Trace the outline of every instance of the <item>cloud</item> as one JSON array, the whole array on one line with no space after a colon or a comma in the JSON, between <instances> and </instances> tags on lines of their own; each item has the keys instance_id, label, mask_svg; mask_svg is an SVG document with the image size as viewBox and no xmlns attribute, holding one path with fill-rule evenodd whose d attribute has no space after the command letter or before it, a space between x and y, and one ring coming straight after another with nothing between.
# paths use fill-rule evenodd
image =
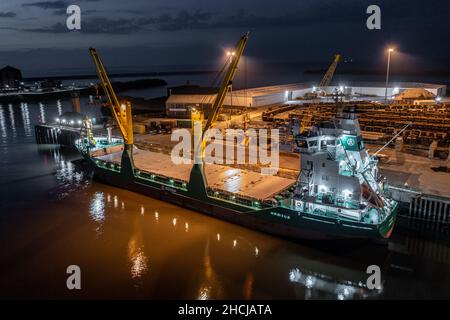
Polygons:
<instances>
[{"instance_id":1,"label":"cloud","mask_svg":"<svg viewBox=\"0 0 450 320\"><path fill-rule=\"evenodd\" d=\"M133 32L138 31L142 28L142 23L137 20L133 19L119 19L97 18L91 18L82 20L81 28L80 32L88 34L128 34ZM37 28L25 29L21 29L24 31L42 33L64 33L68 32L67 26L62 23L55 23L49 27Z\"/></svg>"},{"instance_id":2,"label":"cloud","mask_svg":"<svg viewBox=\"0 0 450 320\"><path fill-rule=\"evenodd\" d=\"M63 9L58 9L54 11L53 10L53 15L57 15L58 16L63 15L67 16L67 9L65 8L61 8ZM89 9L91 10L82 10L82 15L90 15L98 12L98 10L94 10ZM98 1L96 0L89 0L92 1Z\"/></svg>"},{"instance_id":3,"label":"cloud","mask_svg":"<svg viewBox=\"0 0 450 320\"><path fill-rule=\"evenodd\" d=\"M42 9L58 9L67 8L68 5L69 4L64 1L62 1L58 0L60 1L41 1L37 2L27 3L22 4L23 7L36 7Z\"/></svg>"},{"instance_id":4,"label":"cloud","mask_svg":"<svg viewBox=\"0 0 450 320\"><path fill-rule=\"evenodd\" d=\"M88 34L127 34L149 28L156 29L162 31L175 31L185 29L198 29L207 27L206 22L211 19L212 13L203 12L198 10L192 13L185 11L181 11L175 15L163 14L156 17L146 18L126 18L114 19L98 17L91 17L86 19L82 19L81 28L80 32ZM23 31L42 33L59 33L68 32L66 25L60 22L47 27L43 27L23 29ZM63 12L55 11L55 15Z\"/></svg>"},{"instance_id":5,"label":"cloud","mask_svg":"<svg viewBox=\"0 0 450 320\"><path fill-rule=\"evenodd\" d=\"M186 29L199 29L206 28L210 27L213 22L210 21L213 17L213 14L209 12L205 12L201 10L198 10L192 13L182 10L184 11L179 11L176 15L172 15L164 13L155 18L144 19L143 22L149 25L153 25L157 30L164 31L176 31Z\"/></svg>"},{"instance_id":6,"label":"cloud","mask_svg":"<svg viewBox=\"0 0 450 320\"><path fill-rule=\"evenodd\" d=\"M57 0L55 1L40 1L29 3L22 4L23 7L36 7L42 9L50 10L51 9L57 9L61 10L66 8L71 4L70 1ZM103 0L76 0L76 2L98 2Z\"/></svg>"},{"instance_id":7,"label":"cloud","mask_svg":"<svg viewBox=\"0 0 450 320\"><path fill-rule=\"evenodd\" d=\"M11 18L16 17L17 14L14 12L0 12L0 18Z\"/></svg>"},{"instance_id":8,"label":"cloud","mask_svg":"<svg viewBox=\"0 0 450 320\"><path fill-rule=\"evenodd\" d=\"M335 0L323 2L316 1L310 2L300 10L292 10L285 13L275 14L270 12L263 14L258 14L241 10L226 14L220 14L202 10L189 11L183 10L176 12L172 10L156 15L151 15L144 17L140 14L134 13L133 17L129 16L118 19L97 16L101 15L104 11L87 10L81 12L92 16L82 19L81 33L94 34L125 34L145 30L153 30L167 32L173 32L185 30L239 29L245 29L249 30L254 28L275 30L285 28L298 28L314 26L348 26L359 24L364 28L367 16L366 11L367 5L362 1L354 1L344 2ZM389 2L389 7L383 10L384 14L383 23L397 26L399 21L408 21L409 25L421 15L423 10L420 6L412 8L405 6L406 0L398 0L394 2ZM63 4L67 5L65 1L48 1L46 2L36 2L25 5L56 9L53 14L63 14L65 8L55 8ZM25 30L34 32L55 33L68 32L61 22L48 27L42 27ZM428 11L434 11L435 5L431 7L427 6ZM384 0L383 8L388 5ZM84 1L99 1L97 0L80 0Z\"/></svg>"}]
</instances>

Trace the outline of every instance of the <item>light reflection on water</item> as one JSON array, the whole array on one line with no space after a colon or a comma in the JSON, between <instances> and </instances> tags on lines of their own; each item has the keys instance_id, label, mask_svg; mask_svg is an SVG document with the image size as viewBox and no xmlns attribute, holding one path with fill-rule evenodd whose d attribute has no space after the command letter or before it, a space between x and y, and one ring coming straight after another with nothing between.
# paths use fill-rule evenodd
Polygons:
<instances>
[{"instance_id":1,"label":"light reflection on water","mask_svg":"<svg viewBox=\"0 0 450 320\"><path fill-rule=\"evenodd\" d=\"M80 165L65 154L54 148L35 149L9 152L1 169L3 175L13 169L20 173L20 179L12 179L10 183L0 185L0 193L12 206L11 193L19 201L28 205L12 211L7 224L0 224L1 243L8 243L0 258L2 268L0 286L11 297L72 297L65 287L65 268L70 264L80 264L87 281L82 293L85 298L105 298L112 297L213 299L230 298L351 299L430 297L429 291L441 297L449 296L449 280L450 251L447 244L439 244L439 261L414 248L436 248L435 243L411 236L405 238L395 235L388 248L366 244L354 245L331 243L324 248L308 244L290 242L240 227L134 193L104 185L92 180ZM0 106L0 135L5 129L6 139L1 142L1 148L10 151L33 145L31 119L37 119L41 111L38 105L19 104L11 107ZM368 290L365 286L367 277L366 266L377 263L382 269L383 289L378 291ZM43 108L48 119L61 112L57 104L45 104ZM50 194L50 198L37 194L43 190ZM17 196L24 190L28 191L26 197ZM27 199L37 193L32 202ZM17 170L17 161L23 161ZM36 191L29 188L36 184ZM11 139L16 131L16 140ZM50 174L41 174L44 169ZM436 275L442 275L436 282Z\"/></svg>"},{"instance_id":2,"label":"light reflection on water","mask_svg":"<svg viewBox=\"0 0 450 320\"><path fill-rule=\"evenodd\" d=\"M142 277L148 270L148 259L144 252L144 246L137 243L137 239L133 237L128 244L128 255L130 262L131 266L130 271L131 277L133 279Z\"/></svg>"},{"instance_id":3,"label":"light reflection on water","mask_svg":"<svg viewBox=\"0 0 450 320\"><path fill-rule=\"evenodd\" d=\"M103 192L95 192L95 193L92 198L89 211L90 213L90 217L96 222L101 223L104 221L105 217L105 207L104 196Z\"/></svg>"},{"instance_id":4,"label":"light reflection on water","mask_svg":"<svg viewBox=\"0 0 450 320\"><path fill-rule=\"evenodd\" d=\"M3 107L0 104L0 130L2 139L6 139L7 137L6 127L4 113Z\"/></svg>"},{"instance_id":5,"label":"light reflection on water","mask_svg":"<svg viewBox=\"0 0 450 320\"><path fill-rule=\"evenodd\" d=\"M9 104L8 107L9 111L10 123L11 130L13 134L13 137L16 137L16 128L14 116L14 110L12 104Z\"/></svg>"}]
</instances>

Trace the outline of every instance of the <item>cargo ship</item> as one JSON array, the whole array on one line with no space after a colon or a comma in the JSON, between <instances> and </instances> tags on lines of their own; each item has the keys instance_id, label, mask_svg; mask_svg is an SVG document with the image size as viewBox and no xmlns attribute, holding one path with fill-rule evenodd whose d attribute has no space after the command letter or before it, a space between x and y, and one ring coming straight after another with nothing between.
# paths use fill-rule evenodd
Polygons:
<instances>
[{"instance_id":1,"label":"cargo ship","mask_svg":"<svg viewBox=\"0 0 450 320\"><path fill-rule=\"evenodd\" d=\"M364 239L385 239L390 237L396 220L397 203L387 195L387 182L378 172L377 160L367 154L357 118L351 114L341 115L331 122L313 126L309 131L294 136L301 159L301 172L297 179L287 179L276 176L263 176L258 173L215 164L196 163L174 165L169 156L137 149L133 144L131 105L125 101L120 102L115 95L102 62L94 48L89 51L95 63L104 92L122 135L120 139L94 137L89 129L89 121L85 121L85 133L76 143L76 147L93 169L95 177L100 181L247 227L286 238L327 240L353 238ZM214 123L226 93L229 89L248 38L245 33L230 56L230 64L204 128L206 132Z\"/></svg>"}]
</instances>

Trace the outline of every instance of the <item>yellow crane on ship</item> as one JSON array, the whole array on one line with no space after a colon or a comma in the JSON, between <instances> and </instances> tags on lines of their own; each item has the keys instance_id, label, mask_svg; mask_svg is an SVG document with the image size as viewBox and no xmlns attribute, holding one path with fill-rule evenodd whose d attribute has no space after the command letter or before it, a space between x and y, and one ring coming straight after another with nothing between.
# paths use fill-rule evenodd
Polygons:
<instances>
[{"instance_id":1,"label":"yellow crane on ship","mask_svg":"<svg viewBox=\"0 0 450 320\"><path fill-rule=\"evenodd\" d=\"M89 48L89 51L95 65L98 76L105 95L107 99L107 103L110 108L112 114L116 121L124 141L124 150L122 155L121 172L129 177L134 175L133 148L133 128L132 119L131 102L124 100L120 101L115 93L108 76L107 72L97 51L95 48Z\"/></svg>"},{"instance_id":2,"label":"yellow crane on ship","mask_svg":"<svg viewBox=\"0 0 450 320\"><path fill-rule=\"evenodd\" d=\"M133 144L133 130L131 105L127 100L119 101L114 91L105 68L95 48L90 48L89 51L95 65L98 76L112 114L116 121L124 141L124 149L121 162L121 174L131 178L134 177ZM215 122L223 105L227 93L230 89L236 72L238 64L248 40L248 31L240 39L234 51L230 52L231 57L231 61L218 92L211 111L205 124L202 128L202 133L200 141L201 158L200 164L196 163L193 167L189 184L192 188L194 197L200 189L200 198L206 196L205 182L203 176L203 156L207 138L206 134ZM202 184L204 188L198 188L197 181Z\"/></svg>"},{"instance_id":3,"label":"yellow crane on ship","mask_svg":"<svg viewBox=\"0 0 450 320\"><path fill-rule=\"evenodd\" d=\"M189 183L189 190L194 197L204 199L207 197L206 188L207 183L206 182L204 173L203 162L204 153L206 145L208 131L215 123L222 107L227 93L230 91L235 74L237 70L238 64L248 41L249 34L247 31L240 39L235 48L235 50L230 52L231 60L226 73L223 78L222 82L215 100L213 104L207 120L204 126L202 126L202 132L201 139L195 142L194 149L196 157L195 158L195 162L191 172Z\"/></svg>"}]
</instances>

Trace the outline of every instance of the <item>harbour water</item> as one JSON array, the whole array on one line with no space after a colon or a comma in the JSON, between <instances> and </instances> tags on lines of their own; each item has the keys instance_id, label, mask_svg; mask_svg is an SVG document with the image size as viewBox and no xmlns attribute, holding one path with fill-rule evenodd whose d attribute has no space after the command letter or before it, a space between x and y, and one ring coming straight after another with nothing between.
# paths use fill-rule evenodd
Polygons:
<instances>
[{"instance_id":1,"label":"harbour water","mask_svg":"<svg viewBox=\"0 0 450 320\"><path fill-rule=\"evenodd\" d=\"M445 238L435 239L407 233L397 228L387 246L363 242L336 242L330 243L292 242L240 227L150 198L96 182L84 168L76 153L63 152L54 146L35 144L34 125L41 121L50 120L71 108L69 100L36 103L0 104L0 244L0 285L2 298L134 298L217 299L224 298L247 299L368 299L450 298L450 243ZM369 265L378 265L381 270L382 290L369 290L365 286L368 275L365 271ZM66 286L66 267L77 264L81 269L81 290L68 290ZM82 99L82 112L94 117L99 115L99 110L86 104L86 100Z\"/></svg>"}]
</instances>

